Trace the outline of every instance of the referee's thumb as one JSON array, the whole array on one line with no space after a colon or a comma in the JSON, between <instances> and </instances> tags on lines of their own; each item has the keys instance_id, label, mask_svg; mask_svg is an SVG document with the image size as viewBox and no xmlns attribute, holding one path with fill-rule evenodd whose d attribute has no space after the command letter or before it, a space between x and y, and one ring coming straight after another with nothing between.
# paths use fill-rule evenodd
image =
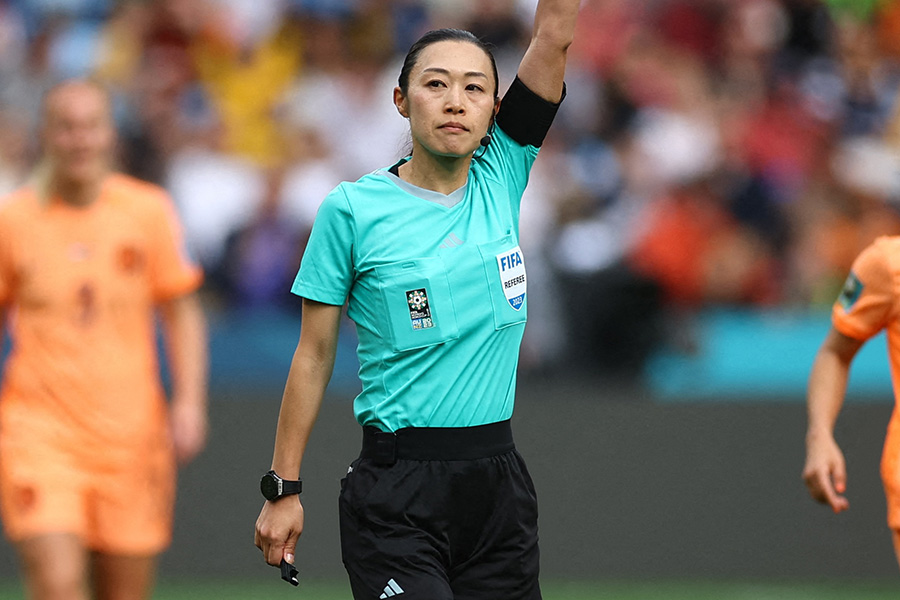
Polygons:
<instances>
[{"instance_id":1,"label":"referee's thumb","mask_svg":"<svg viewBox=\"0 0 900 600\"><path fill-rule=\"evenodd\" d=\"M295 563L294 562L294 557L295 545L286 545L283 550L283 557L285 561L291 564Z\"/></svg>"}]
</instances>

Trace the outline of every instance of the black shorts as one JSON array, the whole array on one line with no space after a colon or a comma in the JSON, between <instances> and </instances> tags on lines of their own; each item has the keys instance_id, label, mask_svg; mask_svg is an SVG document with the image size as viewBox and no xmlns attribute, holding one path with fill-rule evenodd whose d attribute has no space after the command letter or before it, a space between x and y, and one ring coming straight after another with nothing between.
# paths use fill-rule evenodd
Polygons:
<instances>
[{"instance_id":1,"label":"black shorts","mask_svg":"<svg viewBox=\"0 0 900 600\"><path fill-rule=\"evenodd\" d=\"M385 599L400 595L399 600L540 600L536 494L530 476L513 443L509 421L468 428L409 428L392 434L365 427L362 453L343 480L339 502L342 554L355 600Z\"/></svg>"}]
</instances>

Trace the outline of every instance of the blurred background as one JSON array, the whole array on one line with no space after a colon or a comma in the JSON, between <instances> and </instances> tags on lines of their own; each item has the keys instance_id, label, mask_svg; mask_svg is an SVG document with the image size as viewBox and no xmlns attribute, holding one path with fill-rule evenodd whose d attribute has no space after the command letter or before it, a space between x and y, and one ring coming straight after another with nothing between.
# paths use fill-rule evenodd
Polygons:
<instances>
[{"instance_id":1,"label":"blurred background","mask_svg":"<svg viewBox=\"0 0 900 600\"><path fill-rule=\"evenodd\" d=\"M856 255L879 235L900 234L900 3L884 0L584 0L567 73L568 94L534 169L523 203L521 241L528 262L530 316L521 358L518 434L542 496L545 566L549 578L638 577L893 577L896 572L878 479L878 452L893 401L883 339L867 344L854 367L849 404L838 433L851 462L851 512L836 519L808 501L799 477L803 456L803 393L812 358L829 325L829 310ZM410 134L390 99L405 51L428 28L465 27L495 46L503 90L528 44L534 0L0 0L0 196L25 182L39 152L35 131L41 94L60 78L92 75L113 90L122 170L165 187L176 201L192 251L208 273L203 293L212 328L212 439L209 451L182 475L178 533L162 577L192 574L211 543L227 556L203 571L270 578L251 544L258 476L267 468L281 388L299 332L299 301L288 293L320 201L334 185L391 164L406 153ZM335 509L336 482L359 445L349 403L356 389L355 336L350 323L343 329L335 376L313 449L323 465L304 477L321 476L321 510L330 518L304 535L313 571L340 578ZM0 546L0 576L15 577L11 551Z\"/></svg>"}]
</instances>

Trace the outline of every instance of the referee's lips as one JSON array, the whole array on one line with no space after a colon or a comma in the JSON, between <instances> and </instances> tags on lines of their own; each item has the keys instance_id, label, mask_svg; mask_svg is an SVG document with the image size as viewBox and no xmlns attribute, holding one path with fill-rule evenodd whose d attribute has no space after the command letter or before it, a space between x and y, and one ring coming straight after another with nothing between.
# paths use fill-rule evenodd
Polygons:
<instances>
[{"instance_id":1,"label":"referee's lips","mask_svg":"<svg viewBox=\"0 0 900 600\"><path fill-rule=\"evenodd\" d=\"M468 132L470 130L460 123L456 122L448 122L439 126L439 129L444 129L452 131Z\"/></svg>"}]
</instances>

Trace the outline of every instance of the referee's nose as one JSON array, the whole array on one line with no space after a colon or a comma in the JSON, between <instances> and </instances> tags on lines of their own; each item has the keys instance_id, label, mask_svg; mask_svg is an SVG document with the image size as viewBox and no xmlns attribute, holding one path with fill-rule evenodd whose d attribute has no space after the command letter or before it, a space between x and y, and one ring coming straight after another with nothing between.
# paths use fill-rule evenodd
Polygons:
<instances>
[{"instance_id":1,"label":"referee's nose","mask_svg":"<svg viewBox=\"0 0 900 600\"><path fill-rule=\"evenodd\" d=\"M465 112L464 90L459 86L450 86L452 87L448 90L446 103L445 112L449 114L464 114Z\"/></svg>"}]
</instances>

